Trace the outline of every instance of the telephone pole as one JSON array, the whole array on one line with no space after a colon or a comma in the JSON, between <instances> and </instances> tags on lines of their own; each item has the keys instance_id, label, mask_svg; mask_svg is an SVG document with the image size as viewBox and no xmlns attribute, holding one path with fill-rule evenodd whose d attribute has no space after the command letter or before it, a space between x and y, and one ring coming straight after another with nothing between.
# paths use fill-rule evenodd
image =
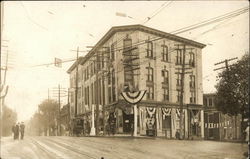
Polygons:
<instances>
[{"instance_id":1,"label":"telephone pole","mask_svg":"<svg viewBox=\"0 0 250 159\"><path fill-rule=\"evenodd\" d=\"M60 111L61 107L61 97L67 97L66 92L67 94L67 89L66 91L64 87L63 89L59 83L57 88L53 88L53 91L52 89L54 97L58 98L58 108L57 123L57 133L59 137L61 134L61 109ZM48 101L49 99L49 95L48 96ZM49 93L49 91L47 92Z\"/></svg>"},{"instance_id":2,"label":"telephone pole","mask_svg":"<svg viewBox=\"0 0 250 159\"><path fill-rule=\"evenodd\" d=\"M58 136L62 135L61 134L61 125L60 120L61 116L60 109L61 106L59 105L61 105L60 100L60 90L61 92L60 87L60 83L58 86L58 91L59 89L58 94Z\"/></svg>"},{"instance_id":3,"label":"telephone pole","mask_svg":"<svg viewBox=\"0 0 250 159\"><path fill-rule=\"evenodd\" d=\"M180 137L182 138L186 138L185 130L185 126L183 129L183 125L186 123L182 120L184 119L183 116L184 118L183 112L184 114L183 110L184 106L184 92L185 80L184 82L185 78L185 74L192 73L193 73L192 71L188 72L184 72L188 69L190 69L191 68L186 68L186 65L189 65L187 64L186 63L186 50L190 49L192 52L193 48L186 48L186 45L184 44L181 45L183 45L183 49L181 49L179 48L181 44L179 44L177 46L178 48L176 49L180 51L180 58L181 56L183 57L181 61L180 59L181 67L182 68L177 68L177 69L182 71L180 72L176 72L176 74L181 74L180 97L180 122L179 120L180 126Z\"/></svg>"}]
</instances>

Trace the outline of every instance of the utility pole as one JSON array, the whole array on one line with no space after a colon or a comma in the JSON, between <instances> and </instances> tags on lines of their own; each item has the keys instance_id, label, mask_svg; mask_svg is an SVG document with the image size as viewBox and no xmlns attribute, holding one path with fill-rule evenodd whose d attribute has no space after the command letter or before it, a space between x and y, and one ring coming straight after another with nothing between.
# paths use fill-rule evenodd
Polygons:
<instances>
[{"instance_id":1,"label":"utility pole","mask_svg":"<svg viewBox=\"0 0 250 159\"><path fill-rule=\"evenodd\" d=\"M183 44L183 49L181 49L179 48L181 44L178 44L177 47L178 47L177 50L180 50L180 58L182 54L182 62L180 59L181 64L181 68L179 69L180 68L176 68L182 71L180 72L176 72L176 74L181 74L181 78L180 95L180 122L179 120L180 126L180 137L182 138L186 138L185 132L185 128L183 128L183 126L185 123L185 121L183 121L184 117L183 112L184 114L183 110L184 106L184 92L185 80L184 82L185 78L185 74L190 73L192 73L192 71L190 72L186 72L185 73L186 69L191 69L189 68L184 67L187 65L186 62L186 50L190 49L192 52L193 48L186 48L186 46L187 45Z\"/></svg>"},{"instance_id":2,"label":"utility pole","mask_svg":"<svg viewBox=\"0 0 250 159\"><path fill-rule=\"evenodd\" d=\"M77 47L77 50L72 50L70 51L75 51L77 53L76 56L76 72L75 87L75 117L77 117L77 104L78 94L77 96L78 92L78 72L79 58L79 52L85 52L83 51L79 51L79 47Z\"/></svg>"},{"instance_id":3,"label":"utility pole","mask_svg":"<svg viewBox=\"0 0 250 159\"><path fill-rule=\"evenodd\" d=\"M184 76L185 70L185 57L186 47L184 44L183 49L183 61L181 71L182 69L181 74L181 92L180 96L181 100L180 101L180 135L182 138L186 135L182 135L185 134L183 127L183 112L184 100L183 96L184 92L184 86L185 74Z\"/></svg>"},{"instance_id":4,"label":"utility pole","mask_svg":"<svg viewBox=\"0 0 250 159\"><path fill-rule=\"evenodd\" d=\"M77 104L78 100L77 102L78 97L77 93L78 95L78 59L79 51L79 47L77 47L77 51L76 64L76 77L75 82L76 80L75 87L76 87L75 90L75 117L77 117L77 106L78 102Z\"/></svg>"},{"instance_id":5,"label":"utility pole","mask_svg":"<svg viewBox=\"0 0 250 159\"><path fill-rule=\"evenodd\" d=\"M60 83L58 86L58 91L59 89L58 94L58 136L62 135L61 134L61 125L60 120L61 116L60 109L60 90L61 92L60 87Z\"/></svg>"}]
</instances>

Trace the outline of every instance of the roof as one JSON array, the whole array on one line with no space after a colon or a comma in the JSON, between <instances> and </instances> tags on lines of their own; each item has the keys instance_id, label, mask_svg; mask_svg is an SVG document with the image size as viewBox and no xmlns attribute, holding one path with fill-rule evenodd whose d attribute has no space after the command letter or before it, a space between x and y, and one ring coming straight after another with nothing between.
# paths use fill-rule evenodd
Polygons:
<instances>
[{"instance_id":1,"label":"roof","mask_svg":"<svg viewBox=\"0 0 250 159\"><path fill-rule=\"evenodd\" d=\"M165 38L176 41L191 45L200 48L204 48L206 45L195 41L178 36L155 29L141 25L137 24L139 25L134 25L116 26L112 27L97 43L81 61L80 63L82 64L86 62L98 48L99 47L108 40L111 36L117 32L127 31L136 30L152 34L154 34L160 37ZM74 65L73 69L69 69L68 71L72 71L73 70L75 66ZM71 66L72 67L74 64Z\"/></svg>"},{"instance_id":2,"label":"roof","mask_svg":"<svg viewBox=\"0 0 250 159\"><path fill-rule=\"evenodd\" d=\"M216 96L216 93L205 93L204 92L203 97L207 97Z\"/></svg>"},{"instance_id":3,"label":"roof","mask_svg":"<svg viewBox=\"0 0 250 159\"><path fill-rule=\"evenodd\" d=\"M76 60L71 67L67 70L67 73L69 73L74 70L74 69L79 62L80 64L80 61L85 57L79 57L78 59L78 63Z\"/></svg>"}]
</instances>

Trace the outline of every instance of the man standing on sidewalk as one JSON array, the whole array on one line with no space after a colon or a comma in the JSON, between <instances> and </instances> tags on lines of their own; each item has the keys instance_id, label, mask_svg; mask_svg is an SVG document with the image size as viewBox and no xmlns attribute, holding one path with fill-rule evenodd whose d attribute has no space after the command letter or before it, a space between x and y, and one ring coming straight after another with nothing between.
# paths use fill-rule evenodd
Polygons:
<instances>
[{"instance_id":1,"label":"man standing on sidewalk","mask_svg":"<svg viewBox=\"0 0 250 159\"><path fill-rule=\"evenodd\" d=\"M23 141L24 133L25 126L23 121L20 126L21 137L21 141L22 139Z\"/></svg>"}]
</instances>

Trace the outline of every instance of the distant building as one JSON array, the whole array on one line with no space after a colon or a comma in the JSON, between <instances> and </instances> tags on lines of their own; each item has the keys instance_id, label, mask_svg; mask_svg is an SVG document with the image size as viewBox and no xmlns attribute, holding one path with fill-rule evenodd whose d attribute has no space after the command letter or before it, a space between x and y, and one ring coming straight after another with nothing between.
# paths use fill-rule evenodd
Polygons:
<instances>
[{"instance_id":1,"label":"distant building","mask_svg":"<svg viewBox=\"0 0 250 159\"><path fill-rule=\"evenodd\" d=\"M123 98L120 94L128 87L137 90L147 90L146 94L138 105L138 135L150 135L148 130L152 128L155 136L164 136L168 138L174 138L176 133L180 128L179 122L180 118L181 73L182 64L185 63L185 72L190 72L185 74L184 87L184 126L185 137L195 137L204 138L204 121L202 85L202 49L205 45L197 42L151 28L140 25L131 25L129 26L123 26L113 27L105 34L88 54L69 68L71 92L70 102L71 116L76 112L77 116L84 118L84 127L90 131L91 123L91 107L95 106L95 124L99 124L99 131L104 130L104 133L111 129L110 125L110 121L115 121L115 133L131 133L134 120L132 107ZM75 112L75 107L76 69L78 65L78 76L77 109ZM98 109L95 105L99 105L99 121L96 122ZM183 61L184 53L185 48L185 62Z\"/></svg>"},{"instance_id":2,"label":"distant building","mask_svg":"<svg viewBox=\"0 0 250 159\"><path fill-rule=\"evenodd\" d=\"M68 104L66 105L65 105L61 108L60 115L61 132L61 135L66 135L68 133L70 125L69 126L70 122L70 114L69 116L70 111L69 107L70 105Z\"/></svg>"},{"instance_id":3,"label":"distant building","mask_svg":"<svg viewBox=\"0 0 250 159\"><path fill-rule=\"evenodd\" d=\"M212 94L204 94L204 97L203 97L205 109L204 108L205 114L204 118L205 126L205 139L220 140L224 140L241 139L242 134L241 133L241 115L238 115L235 120L235 117L231 117L217 110L215 104L215 98L216 94L214 93L210 93ZM235 131L235 124L237 128L237 131Z\"/></svg>"}]
</instances>

